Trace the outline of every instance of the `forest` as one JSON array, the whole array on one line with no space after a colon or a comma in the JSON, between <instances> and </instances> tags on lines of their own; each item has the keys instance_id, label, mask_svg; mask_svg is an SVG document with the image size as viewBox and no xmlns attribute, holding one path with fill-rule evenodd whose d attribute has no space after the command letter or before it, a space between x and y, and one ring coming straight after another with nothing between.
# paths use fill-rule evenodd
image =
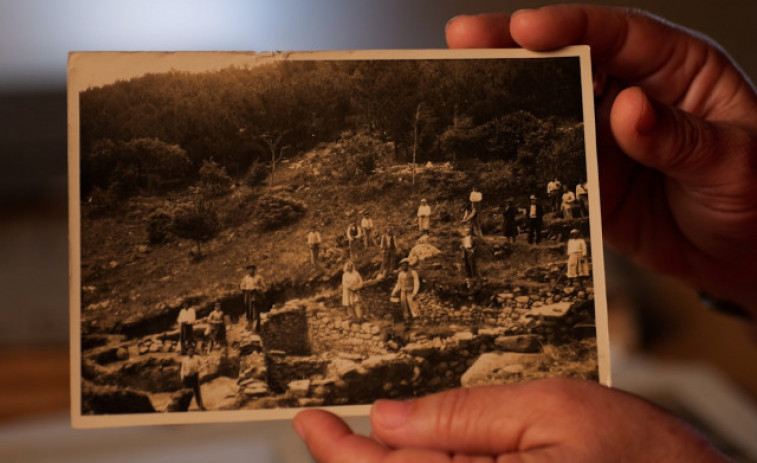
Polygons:
<instances>
[{"instance_id":1,"label":"forest","mask_svg":"<svg viewBox=\"0 0 757 463\"><path fill-rule=\"evenodd\" d=\"M579 60L571 57L535 59L330 61L281 61L248 68L233 67L218 71L201 73L176 72L153 74L84 91L80 95L81 159L81 201L105 195L115 202L138 194L159 194L188 187L214 168L234 180L274 173L278 162L296 157L321 144L350 139L358 152L344 152L342 161L358 166L356 173L370 175L376 167L405 163L446 162L463 169L467 161L505 161L525 183L521 187L540 190L555 175L572 184L585 180L585 169Z\"/></svg>"}]
</instances>

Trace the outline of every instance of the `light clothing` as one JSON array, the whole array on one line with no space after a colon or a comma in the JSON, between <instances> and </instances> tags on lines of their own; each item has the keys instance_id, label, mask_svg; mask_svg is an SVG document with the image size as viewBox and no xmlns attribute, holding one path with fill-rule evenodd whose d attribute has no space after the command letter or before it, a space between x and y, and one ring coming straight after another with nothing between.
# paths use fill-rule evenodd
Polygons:
<instances>
[{"instance_id":1,"label":"light clothing","mask_svg":"<svg viewBox=\"0 0 757 463\"><path fill-rule=\"evenodd\" d=\"M568 191L562 194L562 212L564 218L573 218L573 213L572 209L576 199L575 195L570 191Z\"/></svg>"},{"instance_id":2,"label":"light clothing","mask_svg":"<svg viewBox=\"0 0 757 463\"><path fill-rule=\"evenodd\" d=\"M317 245L321 243L321 237L318 231L312 231L308 233L307 240L307 244L312 246L313 245Z\"/></svg>"},{"instance_id":3,"label":"light clothing","mask_svg":"<svg viewBox=\"0 0 757 463\"><path fill-rule=\"evenodd\" d=\"M548 182L547 189L547 193L549 194L560 189L561 185L559 181L553 181L555 180Z\"/></svg>"},{"instance_id":4,"label":"light clothing","mask_svg":"<svg viewBox=\"0 0 757 463\"><path fill-rule=\"evenodd\" d=\"M536 219L534 218L538 218L538 212L536 204L531 204L529 208L529 218Z\"/></svg>"},{"instance_id":5,"label":"light clothing","mask_svg":"<svg viewBox=\"0 0 757 463\"><path fill-rule=\"evenodd\" d=\"M392 292L392 297L399 292L400 296L400 303L404 314L414 318L420 317L420 312L417 304L415 298L419 290L419 278L417 272L410 268L408 271L400 271L398 275L398 280Z\"/></svg>"},{"instance_id":6,"label":"light clothing","mask_svg":"<svg viewBox=\"0 0 757 463\"><path fill-rule=\"evenodd\" d=\"M196 356L191 357L187 356L182 359L180 373L181 379L191 376L195 375L199 375L200 371L201 365L200 359Z\"/></svg>"},{"instance_id":7,"label":"light clothing","mask_svg":"<svg viewBox=\"0 0 757 463\"><path fill-rule=\"evenodd\" d=\"M430 221L431 209L429 205L425 204L421 204L418 209L417 214L419 221L419 227L421 231L430 230Z\"/></svg>"},{"instance_id":8,"label":"light clothing","mask_svg":"<svg viewBox=\"0 0 757 463\"><path fill-rule=\"evenodd\" d=\"M196 314L194 309L190 307L190 308L181 309L177 321L180 324L193 324L196 320Z\"/></svg>"},{"instance_id":9,"label":"light clothing","mask_svg":"<svg viewBox=\"0 0 757 463\"><path fill-rule=\"evenodd\" d=\"M342 305L348 307L360 302L358 291L362 286L363 281L360 275L355 269L351 271L345 271L343 275L342 282L343 294L342 301Z\"/></svg>"},{"instance_id":10,"label":"light clothing","mask_svg":"<svg viewBox=\"0 0 757 463\"><path fill-rule=\"evenodd\" d=\"M576 189L576 196L580 197L582 195L588 195L588 193L585 187L581 184L577 184Z\"/></svg>"},{"instance_id":11,"label":"light clothing","mask_svg":"<svg viewBox=\"0 0 757 463\"><path fill-rule=\"evenodd\" d=\"M253 291L264 292L266 288L265 282L262 277L258 274L254 275L255 276L245 275L240 283L240 289L244 291Z\"/></svg>"},{"instance_id":12,"label":"light clothing","mask_svg":"<svg viewBox=\"0 0 757 463\"><path fill-rule=\"evenodd\" d=\"M361 227L368 230L373 229L374 225L372 218L365 218L365 217L361 219Z\"/></svg>"},{"instance_id":13,"label":"light clothing","mask_svg":"<svg viewBox=\"0 0 757 463\"><path fill-rule=\"evenodd\" d=\"M472 249L473 247L473 238L471 235L467 235L463 237L462 242L462 246L467 249Z\"/></svg>"},{"instance_id":14,"label":"light clothing","mask_svg":"<svg viewBox=\"0 0 757 463\"><path fill-rule=\"evenodd\" d=\"M566 274L568 278L575 278L581 276L588 276L588 266L582 265L584 259L587 255L587 246L585 240L581 238L573 238L568 240L567 247L568 262Z\"/></svg>"},{"instance_id":15,"label":"light clothing","mask_svg":"<svg viewBox=\"0 0 757 463\"><path fill-rule=\"evenodd\" d=\"M472 191L469 198L470 202L475 203L481 202L482 200L482 193L478 191Z\"/></svg>"}]
</instances>

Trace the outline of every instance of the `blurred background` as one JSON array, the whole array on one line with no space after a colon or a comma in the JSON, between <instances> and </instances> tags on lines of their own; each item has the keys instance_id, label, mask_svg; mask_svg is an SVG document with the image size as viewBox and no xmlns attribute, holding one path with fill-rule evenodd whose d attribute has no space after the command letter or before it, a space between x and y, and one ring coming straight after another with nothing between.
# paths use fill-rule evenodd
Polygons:
<instances>
[{"instance_id":1,"label":"blurred background","mask_svg":"<svg viewBox=\"0 0 757 463\"><path fill-rule=\"evenodd\" d=\"M445 22L456 14L510 10L543 5L534 1L393 0L373 1L343 0L282 0L274 1L211 0L67 0L5 0L0 3L0 297L3 321L0 326L0 460L7 461L195 461L231 457L263 462L311 461L287 422L230 424L81 431L70 430L68 419L68 284L66 170L66 61L68 51L105 50L303 50L381 48L443 48ZM616 385L654 399L691 421L738 461L756 461L757 347L740 321L704 310L693 292L675 282L641 270L607 251L613 369ZM731 0L715 3L704 0L633 0L601 3L646 9L669 20L706 33L729 51L753 82L757 75L753 20L757 15L757 1ZM364 418L350 420L363 433L369 430Z\"/></svg>"}]
</instances>

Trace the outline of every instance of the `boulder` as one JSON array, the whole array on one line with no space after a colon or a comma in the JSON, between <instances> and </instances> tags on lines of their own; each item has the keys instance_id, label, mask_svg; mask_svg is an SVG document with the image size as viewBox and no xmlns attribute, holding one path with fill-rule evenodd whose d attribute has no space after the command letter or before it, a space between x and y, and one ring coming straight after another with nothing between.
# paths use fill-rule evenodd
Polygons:
<instances>
[{"instance_id":1,"label":"boulder","mask_svg":"<svg viewBox=\"0 0 757 463\"><path fill-rule=\"evenodd\" d=\"M167 412L184 412L188 410L193 397L193 393L192 389L185 388L177 391L171 394L169 402L166 409Z\"/></svg>"},{"instance_id":2,"label":"boulder","mask_svg":"<svg viewBox=\"0 0 757 463\"><path fill-rule=\"evenodd\" d=\"M548 361L547 357L542 354L508 353L486 353L480 356L466 372L461 376L461 386L470 387L518 382L525 380L541 378L545 377L545 367Z\"/></svg>"},{"instance_id":3,"label":"boulder","mask_svg":"<svg viewBox=\"0 0 757 463\"><path fill-rule=\"evenodd\" d=\"M422 243L418 244L412 248L408 256L409 262L421 262L441 254L441 252L438 248L426 243Z\"/></svg>"},{"instance_id":4,"label":"boulder","mask_svg":"<svg viewBox=\"0 0 757 463\"><path fill-rule=\"evenodd\" d=\"M513 336L501 336L495 339L494 344L500 349L504 351L522 353L535 353L542 352L542 345L541 340L538 336L532 335L515 335Z\"/></svg>"},{"instance_id":5,"label":"boulder","mask_svg":"<svg viewBox=\"0 0 757 463\"><path fill-rule=\"evenodd\" d=\"M289 394L296 398L304 398L308 396L311 384L311 382L308 378L303 380L298 380L289 382L287 386L287 390Z\"/></svg>"}]
</instances>

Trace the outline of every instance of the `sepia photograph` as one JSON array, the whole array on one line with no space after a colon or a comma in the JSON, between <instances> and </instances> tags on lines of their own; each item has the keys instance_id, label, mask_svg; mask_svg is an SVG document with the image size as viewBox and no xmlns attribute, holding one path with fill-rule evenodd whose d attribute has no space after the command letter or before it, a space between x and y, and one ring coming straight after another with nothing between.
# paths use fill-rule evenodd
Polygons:
<instances>
[{"instance_id":1,"label":"sepia photograph","mask_svg":"<svg viewBox=\"0 0 757 463\"><path fill-rule=\"evenodd\" d=\"M589 379L609 385L610 377L591 71L587 46L540 54L521 50L450 50L274 53L72 53L69 59L69 202L70 206L72 422L80 427L281 419L308 407L326 408L346 416L365 414L374 400L413 398L449 389L562 377Z\"/></svg>"}]
</instances>

